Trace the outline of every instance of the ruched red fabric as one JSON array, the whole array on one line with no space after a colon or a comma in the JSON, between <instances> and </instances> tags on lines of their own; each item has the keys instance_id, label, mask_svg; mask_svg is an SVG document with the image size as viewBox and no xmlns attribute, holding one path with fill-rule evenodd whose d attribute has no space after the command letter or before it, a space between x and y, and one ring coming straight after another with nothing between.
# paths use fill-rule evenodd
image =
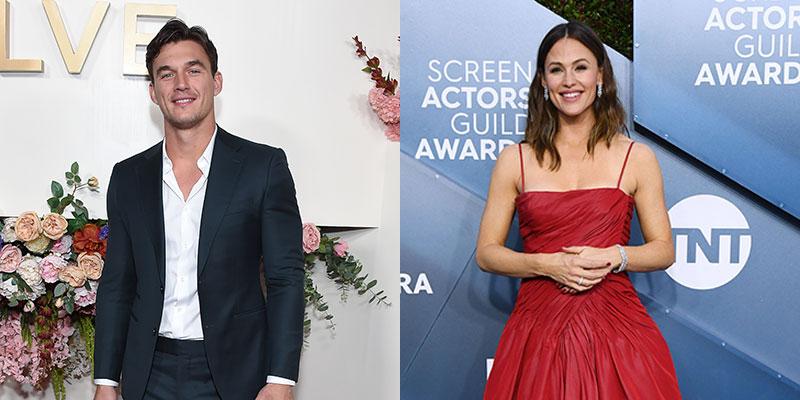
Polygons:
<instances>
[{"instance_id":1,"label":"ruched red fabric","mask_svg":"<svg viewBox=\"0 0 800 400\"><path fill-rule=\"evenodd\" d=\"M659 330L642 305L626 273L612 273L588 291L575 294L563 294L554 280L542 277L523 280L512 312L502 334L484 396L484 400L570 399L610 400L623 399L680 399L680 394L673 364L668 348ZM521 193L516 200L521 235L524 241L524 251L531 253L558 253L563 246L583 246L604 247L628 243L634 199L618 188L596 188L558 192L535 191Z\"/></svg>"}]
</instances>

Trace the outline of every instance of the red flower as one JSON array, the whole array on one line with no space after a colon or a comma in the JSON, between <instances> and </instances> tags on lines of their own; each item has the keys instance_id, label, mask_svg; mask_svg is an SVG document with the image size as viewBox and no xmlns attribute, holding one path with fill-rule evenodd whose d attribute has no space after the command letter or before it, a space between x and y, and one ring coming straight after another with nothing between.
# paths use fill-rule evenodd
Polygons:
<instances>
[{"instance_id":1,"label":"red flower","mask_svg":"<svg viewBox=\"0 0 800 400\"><path fill-rule=\"evenodd\" d=\"M73 236L73 248L76 253L89 252L99 252L103 258L105 257L107 240L100 240L100 229L96 224L85 224L82 229L75 232Z\"/></svg>"}]
</instances>

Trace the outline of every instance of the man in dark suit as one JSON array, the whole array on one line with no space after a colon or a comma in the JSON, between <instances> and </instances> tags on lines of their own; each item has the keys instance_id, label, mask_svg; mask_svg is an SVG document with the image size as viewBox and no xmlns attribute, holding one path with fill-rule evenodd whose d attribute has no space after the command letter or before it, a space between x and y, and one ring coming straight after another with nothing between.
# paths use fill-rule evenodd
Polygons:
<instances>
[{"instance_id":1,"label":"man in dark suit","mask_svg":"<svg viewBox=\"0 0 800 400\"><path fill-rule=\"evenodd\" d=\"M98 288L95 351L95 399L116 399L119 381L124 399L292 399L291 389L298 376L304 306L302 230L292 179L283 150L234 137L215 124L214 97L222 90L222 76L217 69L217 52L203 28L186 26L181 20L170 20L147 47L146 61L150 79L149 94L164 116L164 141L114 166L106 198L110 229L106 265ZM265 302L259 278L262 255L267 286Z\"/></svg>"}]
</instances>

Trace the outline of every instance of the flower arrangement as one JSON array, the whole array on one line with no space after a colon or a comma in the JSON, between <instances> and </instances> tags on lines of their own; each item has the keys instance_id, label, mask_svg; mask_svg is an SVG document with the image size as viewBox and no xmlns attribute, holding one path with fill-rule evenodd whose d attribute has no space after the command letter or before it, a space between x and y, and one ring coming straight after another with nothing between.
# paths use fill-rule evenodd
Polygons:
<instances>
[{"instance_id":1,"label":"flower arrangement","mask_svg":"<svg viewBox=\"0 0 800 400\"><path fill-rule=\"evenodd\" d=\"M366 59L366 66L361 70L370 74L371 79L375 82L375 87L371 89L368 96L371 107L386 126L385 135L390 141L400 141L400 96L398 90L398 83L397 79L392 79L388 72L385 77L380 66L380 59L377 57L372 57L368 56L366 49L357 36L352 38L355 44L356 48L355 52L358 57Z\"/></svg>"},{"instance_id":2,"label":"flower arrangement","mask_svg":"<svg viewBox=\"0 0 800 400\"><path fill-rule=\"evenodd\" d=\"M52 381L56 399L65 399L65 381L83 377L91 372L94 340L94 306L99 279L102 274L108 228L104 221L90 221L82 201L75 196L78 191L86 189L96 191L100 188L94 176L84 183L79 175L79 165L74 162L65 175L71 192L65 196L63 186L54 180L51 184L52 197L48 201L50 212L41 217L34 211L24 212L17 217L0 220L0 339L4 344L4 351L0 353L0 384L9 379L32 385L36 390L44 390ZM67 207L72 207L72 219L68 220L62 215Z\"/></svg>"},{"instance_id":3,"label":"flower arrangement","mask_svg":"<svg viewBox=\"0 0 800 400\"><path fill-rule=\"evenodd\" d=\"M360 295L371 294L369 303L391 305L383 291L375 288L378 282L374 279L367 281L368 274L361 275L363 264L349 253L349 243L338 237L330 237L323 233L312 223L303 223L303 249L305 257L306 272L305 277L305 300L307 308L311 307L315 311L325 320L330 323L329 328L334 329L333 316L329 311L328 305L312 280L313 269L319 261L326 263L326 276L337 284L341 292L341 301L346 301L349 290L354 290ZM311 320L307 311L304 323L304 332L307 337L310 333Z\"/></svg>"},{"instance_id":4,"label":"flower arrangement","mask_svg":"<svg viewBox=\"0 0 800 400\"><path fill-rule=\"evenodd\" d=\"M66 382L88 376L93 370L95 304L98 285L103 269L109 228L105 220L89 218L89 212L75 193L84 190L99 191L98 180L93 177L82 183L77 162L65 174L67 186L72 191L65 195L63 186L55 181L51 182L52 197L47 200L50 212L41 217L32 210L15 217L0 219L0 342L4 343L0 356L0 385L9 379L32 386L37 391L43 391L52 383L56 400L66 399ZM303 224L303 246L306 267L305 284L306 307L314 310L333 327L333 317L310 275L314 267L320 261L327 265L327 276L339 285L344 301L349 290L355 290L361 295L371 293L370 303L389 304L383 291L375 291L376 280L367 281L367 274L360 275L363 265L349 253L349 246L343 239L322 234L314 224ZM307 338L310 333L311 319L306 311L304 331ZM72 218L68 219L62 215L68 207L72 208Z\"/></svg>"}]
</instances>

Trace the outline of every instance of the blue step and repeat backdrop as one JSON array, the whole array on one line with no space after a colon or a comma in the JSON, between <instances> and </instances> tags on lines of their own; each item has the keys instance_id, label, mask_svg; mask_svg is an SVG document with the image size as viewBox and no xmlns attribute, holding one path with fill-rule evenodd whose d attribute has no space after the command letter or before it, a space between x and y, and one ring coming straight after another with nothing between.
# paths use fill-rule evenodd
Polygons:
<instances>
[{"instance_id":1,"label":"blue step and repeat backdrop","mask_svg":"<svg viewBox=\"0 0 800 400\"><path fill-rule=\"evenodd\" d=\"M785 1L684 1L635 3L635 63L609 49L620 88L621 100L637 123L680 149L677 155L649 133L630 135L655 150L664 174L666 196L676 249L676 263L669 270L631 276L640 296L669 343L684 399L800 399L800 315L796 305L800 281L800 230L796 218L800 209L800 141L797 134L800 37L791 38L800 25L800 3ZM401 155L401 399L480 399L501 331L514 302L518 280L481 272L474 261L475 241L493 164L500 149L523 138L528 86L535 69L535 53L545 32L564 20L533 1L510 0L500 3L460 0L444 2L404 0L401 5L403 91ZM699 160L749 190L735 189L692 159ZM516 224L511 229L508 246L520 248ZM631 244L641 243L638 224L634 221ZM763 208L764 199L787 213ZM765 46L774 39L776 48L772 55Z\"/></svg>"}]
</instances>

